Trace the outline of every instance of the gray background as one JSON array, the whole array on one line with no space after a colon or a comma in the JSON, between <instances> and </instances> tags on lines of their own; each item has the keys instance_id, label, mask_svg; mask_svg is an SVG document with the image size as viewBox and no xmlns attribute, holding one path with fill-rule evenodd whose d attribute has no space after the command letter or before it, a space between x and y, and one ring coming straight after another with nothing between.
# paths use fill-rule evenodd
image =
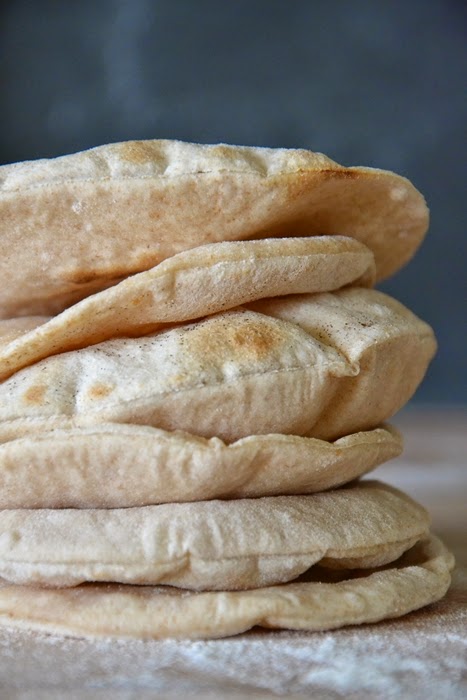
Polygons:
<instances>
[{"instance_id":1,"label":"gray background","mask_svg":"<svg viewBox=\"0 0 467 700\"><path fill-rule=\"evenodd\" d=\"M0 33L1 60L0 163L69 153L106 142L137 138L175 138L195 141L306 148L322 151L346 165L362 164L394 170L410 178L426 197L433 213L430 232L416 259L381 288L397 297L434 326L441 347L415 400L450 403L466 400L465 264L467 249L463 226L466 203L465 177L467 42L467 3L454 0L235 0L69 0L16 1L2 2Z\"/></svg>"}]
</instances>

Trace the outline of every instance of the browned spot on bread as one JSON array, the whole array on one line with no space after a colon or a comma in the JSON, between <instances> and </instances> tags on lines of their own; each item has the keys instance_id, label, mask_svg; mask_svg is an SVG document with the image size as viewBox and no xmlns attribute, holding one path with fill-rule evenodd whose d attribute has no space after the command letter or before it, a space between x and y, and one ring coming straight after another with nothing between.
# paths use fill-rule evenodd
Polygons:
<instances>
[{"instance_id":1,"label":"browned spot on bread","mask_svg":"<svg viewBox=\"0 0 467 700\"><path fill-rule=\"evenodd\" d=\"M47 385L40 384L30 386L24 394L23 398L25 402L30 404L37 405L44 403L44 396L47 389Z\"/></svg>"},{"instance_id":2,"label":"browned spot on bread","mask_svg":"<svg viewBox=\"0 0 467 700\"><path fill-rule=\"evenodd\" d=\"M320 171L320 175L324 177L331 177L351 179L357 179L361 177L362 173L358 171L351 169L344 168L340 169L336 168L337 169L324 169Z\"/></svg>"},{"instance_id":3,"label":"browned spot on bread","mask_svg":"<svg viewBox=\"0 0 467 700\"><path fill-rule=\"evenodd\" d=\"M109 395L113 390L114 387L111 385L99 382L97 382L90 387L88 391L88 396L90 399L97 400L102 399Z\"/></svg>"},{"instance_id":4,"label":"browned spot on bread","mask_svg":"<svg viewBox=\"0 0 467 700\"><path fill-rule=\"evenodd\" d=\"M248 353L259 358L269 354L271 350L283 341L281 334L278 334L276 329L266 327L260 325L246 324L244 328L237 329L233 329L230 340L233 347L238 348L239 354Z\"/></svg>"},{"instance_id":5,"label":"browned spot on bread","mask_svg":"<svg viewBox=\"0 0 467 700\"><path fill-rule=\"evenodd\" d=\"M151 299L152 299L150 294L146 292L144 292L136 295L132 297L130 302L132 306L140 306L144 304L145 303L151 303Z\"/></svg>"},{"instance_id":6,"label":"browned spot on bread","mask_svg":"<svg viewBox=\"0 0 467 700\"><path fill-rule=\"evenodd\" d=\"M280 348L287 344L287 339L281 327L275 324L249 318L230 319L224 324L214 325L210 323L203 324L198 326L190 339L190 349L195 357L202 357L211 352L217 357L241 364L258 361L272 355L277 355Z\"/></svg>"},{"instance_id":7,"label":"browned spot on bread","mask_svg":"<svg viewBox=\"0 0 467 700\"><path fill-rule=\"evenodd\" d=\"M155 161L155 149L153 144L143 141L128 141L119 145L118 152L121 159L131 163L140 164Z\"/></svg>"},{"instance_id":8,"label":"browned spot on bread","mask_svg":"<svg viewBox=\"0 0 467 700\"><path fill-rule=\"evenodd\" d=\"M210 147L210 154L226 161L233 161L239 158L240 153L239 150L228 145L224 144L217 144Z\"/></svg>"}]
</instances>

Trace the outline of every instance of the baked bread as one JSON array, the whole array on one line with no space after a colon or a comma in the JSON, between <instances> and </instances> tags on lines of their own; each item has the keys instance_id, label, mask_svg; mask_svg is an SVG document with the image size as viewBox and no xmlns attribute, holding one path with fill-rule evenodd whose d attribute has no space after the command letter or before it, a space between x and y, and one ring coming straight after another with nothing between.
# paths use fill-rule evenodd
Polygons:
<instances>
[{"instance_id":1,"label":"baked bread","mask_svg":"<svg viewBox=\"0 0 467 700\"><path fill-rule=\"evenodd\" d=\"M327 294L307 295L256 302L252 308L230 310L193 323L181 324L143 337L118 339L49 357L19 371L0 384L0 441L44 430L86 427L112 422L148 425L168 430L181 430L207 438L218 437L229 443L250 435L276 433L302 435L329 440L378 427L408 401L422 379L436 346L431 328L395 300L375 290L355 288Z\"/></svg>"},{"instance_id":2,"label":"baked bread","mask_svg":"<svg viewBox=\"0 0 467 700\"><path fill-rule=\"evenodd\" d=\"M200 639L217 638L241 633L257 625L268 628L282 628L309 631L329 630L348 625L374 622L393 617L399 617L438 600L445 595L451 580L450 572L454 564L452 555L436 537L431 536L417 544L394 563L381 569L361 571L355 577L345 569L340 574L316 567L311 577L305 576L296 582L248 591L196 593L173 588L108 584L91 584L61 590L4 584L0 586L0 625L37 630L54 634L90 637L132 637L142 639L160 639L169 638Z\"/></svg>"},{"instance_id":3,"label":"baked bread","mask_svg":"<svg viewBox=\"0 0 467 700\"><path fill-rule=\"evenodd\" d=\"M352 434L332 443L312 438L278 434L249 436L228 445L218 438L207 439L181 432L169 432L148 426L117 424L100 424L91 428L44 431L0 444L0 508L117 508L173 502L195 501L219 498L238 498L319 492L349 482L402 452L402 438L396 429L388 425L371 431Z\"/></svg>"},{"instance_id":4,"label":"baked bread","mask_svg":"<svg viewBox=\"0 0 467 700\"><path fill-rule=\"evenodd\" d=\"M378 279L388 277L407 262L421 243L428 225L428 211L423 197L407 179L386 171L360 167L345 168L322 154L299 150L192 144L175 141L128 141L57 158L8 165L0 167L0 239L3 252L0 261L0 317L55 314L79 300L133 274L148 269L179 252L208 243L261 238L342 234L358 239L374 252Z\"/></svg>"},{"instance_id":5,"label":"baked bread","mask_svg":"<svg viewBox=\"0 0 467 700\"><path fill-rule=\"evenodd\" d=\"M10 582L31 585L65 587L95 581L147 584L162 583L193 590L230 590L256 588L292 580L318 562L330 568L364 568L383 565L394 560L428 533L429 517L425 510L403 493L378 482L364 481L341 489L304 496L282 496L252 499L217 500L119 509L0 510L0 577Z\"/></svg>"}]
</instances>

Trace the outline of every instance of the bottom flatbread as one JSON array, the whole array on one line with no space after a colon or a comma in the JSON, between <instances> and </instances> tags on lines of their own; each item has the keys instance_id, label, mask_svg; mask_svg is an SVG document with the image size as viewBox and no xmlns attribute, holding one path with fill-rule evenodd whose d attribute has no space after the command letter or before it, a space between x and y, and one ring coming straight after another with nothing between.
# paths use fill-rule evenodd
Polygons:
<instances>
[{"instance_id":1,"label":"bottom flatbread","mask_svg":"<svg viewBox=\"0 0 467 700\"><path fill-rule=\"evenodd\" d=\"M305 580L251 591L194 593L160 586L156 587L112 584L86 584L73 589L52 590L8 585L0 586L0 624L73 636L110 637L131 637L145 639L179 638L203 639L223 637L241 633L256 625L264 627L316 631L398 617L443 598L450 584L450 572L454 564L453 558L440 540L431 535L407 552L397 562L372 572L312 572L313 580Z\"/></svg>"}]
</instances>

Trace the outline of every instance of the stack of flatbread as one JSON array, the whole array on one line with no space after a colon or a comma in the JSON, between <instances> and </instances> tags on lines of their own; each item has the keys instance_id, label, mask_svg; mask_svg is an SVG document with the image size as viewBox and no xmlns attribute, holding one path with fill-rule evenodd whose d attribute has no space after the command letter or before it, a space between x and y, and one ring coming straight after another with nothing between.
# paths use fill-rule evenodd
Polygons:
<instances>
[{"instance_id":1,"label":"stack of flatbread","mask_svg":"<svg viewBox=\"0 0 467 700\"><path fill-rule=\"evenodd\" d=\"M382 170L342 167L321 154L299 151L149 141L116 144L65 157L5 166L0 169L0 276L0 623L76 635L207 638L235 634L254 626L317 630L399 616L441 598L448 588L453 557L429 531L429 516L422 507L389 485L358 478L402 451L401 436L385 422L414 394L436 349L432 329L397 301L373 289L375 282L394 272L411 258L427 229L428 215L423 197L406 179Z\"/></svg>"}]
</instances>

